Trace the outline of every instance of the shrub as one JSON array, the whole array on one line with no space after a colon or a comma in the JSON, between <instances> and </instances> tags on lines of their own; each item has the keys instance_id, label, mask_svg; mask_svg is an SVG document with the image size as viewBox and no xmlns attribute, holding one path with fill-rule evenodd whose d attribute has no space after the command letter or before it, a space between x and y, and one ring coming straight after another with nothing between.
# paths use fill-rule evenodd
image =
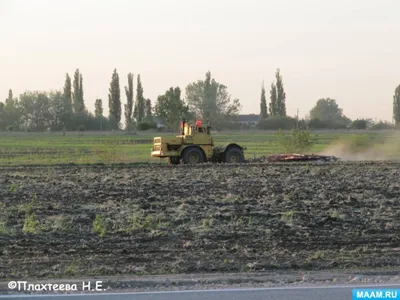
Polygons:
<instances>
[{"instance_id":1,"label":"shrub","mask_svg":"<svg viewBox=\"0 0 400 300\"><path fill-rule=\"evenodd\" d=\"M296 119L291 117L286 117L274 116L266 119L261 120L258 125L259 129L270 130L289 130L297 127L297 121Z\"/></svg>"},{"instance_id":2,"label":"shrub","mask_svg":"<svg viewBox=\"0 0 400 300\"><path fill-rule=\"evenodd\" d=\"M351 128L355 129L364 130L367 128L367 120L361 119L356 119L358 120L354 120L351 124Z\"/></svg>"},{"instance_id":3,"label":"shrub","mask_svg":"<svg viewBox=\"0 0 400 300\"><path fill-rule=\"evenodd\" d=\"M154 122L140 122L137 127L138 130L140 131L144 131L152 129L157 129L157 124Z\"/></svg>"},{"instance_id":4,"label":"shrub","mask_svg":"<svg viewBox=\"0 0 400 300\"><path fill-rule=\"evenodd\" d=\"M286 134L281 131L275 134L277 138L277 142L280 147L287 153L304 153L310 150L313 144L312 138L310 132L306 130L301 130L293 129L290 134Z\"/></svg>"},{"instance_id":5,"label":"shrub","mask_svg":"<svg viewBox=\"0 0 400 300\"><path fill-rule=\"evenodd\" d=\"M347 124L344 121L342 122L329 121L317 119L310 119L308 123L308 127L311 129L342 129L347 128Z\"/></svg>"},{"instance_id":6,"label":"shrub","mask_svg":"<svg viewBox=\"0 0 400 300\"><path fill-rule=\"evenodd\" d=\"M369 128L372 130L389 130L394 129L394 127L391 123L387 122L380 121L380 122L374 124Z\"/></svg>"},{"instance_id":7,"label":"shrub","mask_svg":"<svg viewBox=\"0 0 400 300\"><path fill-rule=\"evenodd\" d=\"M34 212L30 212L32 213L27 214L25 218L23 227L22 232L35 234L40 232L40 222L37 220L36 215Z\"/></svg>"},{"instance_id":8,"label":"shrub","mask_svg":"<svg viewBox=\"0 0 400 300\"><path fill-rule=\"evenodd\" d=\"M292 225L294 213L294 211L288 211L281 213L281 221L285 222L288 225Z\"/></svg>"},{"instance_id":9,"label":"shrub","mask_svg":"<svg viewBox=\"0 0 400 300\"><path fill-rule=\"evenodd\" d=\"M107 230L107 225L103 216L99 215L96 215L95 219L93 223L93 230L96 234L97 233L102 237L106 234Z\"/></svg>"}]
</instances>

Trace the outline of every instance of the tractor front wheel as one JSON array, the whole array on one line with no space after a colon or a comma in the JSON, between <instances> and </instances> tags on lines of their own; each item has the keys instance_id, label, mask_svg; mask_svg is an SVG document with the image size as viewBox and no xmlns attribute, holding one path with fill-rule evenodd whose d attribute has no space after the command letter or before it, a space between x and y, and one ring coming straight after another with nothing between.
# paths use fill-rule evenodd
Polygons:
<instances>
[{"instance_id":1,"label":"tractor front wheel","mask_svg":"<svg viewBox=\"0 0 400 300\"><path fill-rule=\"evenodd\" d=\"M243 163L244 161L244 157L243 153L240 148L235 147L231 147L233 148L228 148L226 152L225 153L225 162L228 163Z\"/></svg>"},{"instance_id":2,"label":"tractor front wheel","mask_svg":"<svg viewBox=\"0 0 400 300\"><path fill-rule=\"evenodd\" d=\"M204 163L205 161L205 157L203 152L198 148L188 148L184 150L183 157L182 156L184 164L195 164Z\"/></svg>"}]
</instances>

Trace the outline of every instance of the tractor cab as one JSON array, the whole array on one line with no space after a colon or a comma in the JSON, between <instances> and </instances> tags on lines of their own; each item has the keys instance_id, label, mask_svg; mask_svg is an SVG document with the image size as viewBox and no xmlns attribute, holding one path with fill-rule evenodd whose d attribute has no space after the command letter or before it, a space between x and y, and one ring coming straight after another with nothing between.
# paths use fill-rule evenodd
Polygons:
<instances>
[{"instance_id":1,"label":"tractor cab","mask_svg":"<svg viewBox=\"0 0 400 300\"><path fill-rule=\"evenodd\" d=\"M202 120L197 120L194 125L189 124L189 123L184 120L180 123L181 135L184 136L189 136L199 134L205 134L210 135L210 131L211 127L209 126L203 126Z\"/></svg>"}]
</instances>

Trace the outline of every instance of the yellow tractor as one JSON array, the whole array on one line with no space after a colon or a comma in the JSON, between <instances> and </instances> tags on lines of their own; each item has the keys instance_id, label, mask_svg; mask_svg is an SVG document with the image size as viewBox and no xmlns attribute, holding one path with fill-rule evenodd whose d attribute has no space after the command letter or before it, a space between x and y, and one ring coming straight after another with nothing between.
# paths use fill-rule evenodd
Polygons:
<instances>
[{"instance_id":1,"label":"yellow tractor","mask_svg":"<svg viewBox=\"0 0 400 300\"><path fill-rule=\"evenodd\" d=\"M223 146L215 146L213 139L210 132L211 127L203 125L201 120L197 120L194 125L183 120L180 124L180 135L173 137L154 137L153 146L151 152L151 157L168 158L170 164L176 165L181 163L188 164L197 164L207 162L244 163L244 148L235 143L231 143Z\"/></svg>"}]
</instances>

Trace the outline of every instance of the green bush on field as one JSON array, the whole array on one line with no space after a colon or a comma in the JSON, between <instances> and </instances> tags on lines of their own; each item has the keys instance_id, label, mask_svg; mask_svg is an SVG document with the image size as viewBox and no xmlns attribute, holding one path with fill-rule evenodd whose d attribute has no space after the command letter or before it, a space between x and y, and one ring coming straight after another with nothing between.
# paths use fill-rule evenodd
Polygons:
<instances>
[{"instance_id":1,"label":"green bush on field","mask_svg":"<svg viewBox=\"0 0 400 300\"><path fill-rule=\"evenodd\" d=\"M41 228L40 227L40 223L37 219L36 214L33 212L31 212L27 214L25 218L23 227L22 231L25 233L30 233L35 234L40 233Z\"/></svg>"},{"instance_id":2,"label":"green bush on field","mask_svg":"<svg viewBox=\"0 0 400 300\"><path fill-rule=\"evenodd\" d=\"M93 223L93 230L94 232L99 234L102 238L107 232L107 225L105 220L103 216L101 215L96 215L95 219Z\"/></svg>"},{"instance_id":3,"label":"green bush on field","mask_svg":"<svg viewBox=\"0 0 400 300\"><path fill-rule=\"evenodd\" d=\"M289 134L283 133L285 132L280 131L275 134L277 138L277 142L280 148L286 153L298 153L302 154L308 152L313 147L313 143L310 131L306 130L301 130L293 129Z\"/></svg>"},{"instance_id":4,"label":"green bush on field","mask_svg":"<svg viewBox=\"0 0 400 300\"><path fill-rule=\"evenodd\" d=\"M146 218L143 213L140 214L136 213L132 215L131 224L130 230L143 229L153 229L157 228L160 222L159 221L157 217L151 215L147 215Z\"/></svg>"},{"instance_id":5,"label":"green bush on field","mask_svg":"<svg viewBox=\"0 0 400 300\"><path fill-rule=\"evenodd\" d=\"M8 230L5 222L1 221L3 222L0 222L0 234L8 234L9 231Z\"/></svg>"},{"instance_id":6,"label":"green bush on field","mask_svg":"<svg viewBox=\"0 0 400 300\"><path fill-rule=\"evenodd\" d=\"M292 225L293 221L294 211L288 211L281 213L281 221L285 222L288 225Z\"/></svg>"}]
</instances>

